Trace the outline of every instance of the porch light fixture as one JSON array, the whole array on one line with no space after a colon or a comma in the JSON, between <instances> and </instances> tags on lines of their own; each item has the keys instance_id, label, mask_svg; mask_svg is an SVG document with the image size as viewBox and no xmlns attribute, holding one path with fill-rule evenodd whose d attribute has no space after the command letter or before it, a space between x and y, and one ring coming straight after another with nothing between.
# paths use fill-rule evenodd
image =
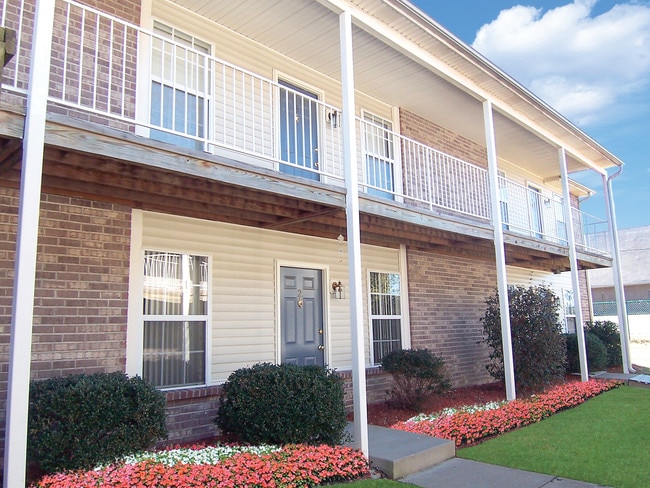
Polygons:
<instances>
[{"instance_id":1,"label":"porch light fixture","mask_svg":"<svg viewBox=\"0 0 650 488\"><path fill-rule=\"evenodd\" d=\"M340 114L339 110L331 109L326 111L326 119L328 124L333 128L338 128L340 125Z\"/></svg>"},{"instance_id":2,"label":"porch light fixture","mask_svg":"<svg viewBox=\"0 0 650 488\"><path fill-rule=\"evenodd\" d=\"M331 286L331 291L335 299L343 299L345 298L344 294L345 288L344 290L344 286L340 280L338 281L332 281Z\"/></svg>"}]
</instances>

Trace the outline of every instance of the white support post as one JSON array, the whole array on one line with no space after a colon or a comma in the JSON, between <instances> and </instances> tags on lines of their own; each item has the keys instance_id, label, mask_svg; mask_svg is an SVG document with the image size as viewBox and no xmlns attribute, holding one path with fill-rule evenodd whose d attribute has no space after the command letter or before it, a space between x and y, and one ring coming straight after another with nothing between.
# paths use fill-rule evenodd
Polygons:
<instances>
[{"instance_id":1,"label":"white support post","mask_svg":"<svg viewBox=\"0 0 650 488\"><path fill-rule=\"evenodd\" d=\"M352 30L351 15L349 11L344 11L339 15L343 102L342 113L343 156L345 169L346 193L346 207L348 250L348 263L350 286L350 321L352 341L352 369L354 416L354 445L368 457L368 433L364 343L361 257L359 211L358 165L356 153L355 110L355 101L353 67Z\"/></svg>"},{"instance_id":2,"label":"white support post","mask_svg":"<svg viewBox=\"0 0 650 488\"><path fill-rule=\"evenodd\" d=\"M603 175L603 187L605 195L605 200L608 217L610 238L611 242L613 263L612 263L614 283L616 298L622 357L623 371L626 375L634 371L631 361L630 352L628 318L626 306L626 301L621 269L620 252L617 230L613 192L611 184L612 179L620 174L622 169L610 177Z\"/></svg>"},{"instance_id":3,"label":"white support post","mask_svg":"<svg viewBox=\"0 0 650 488\"><path fill-rule=\"evenodd\" d=\"M44 143L54 12L55 0L37 0L35 8L34 34L32 45L26 117L24 130L14 284L13 293L6 422L3 487L10 488L25 486L26 472L26 456L29 391L37 248Z\"/></svg>"},{"instance_id":4,"label":"white support post","mask_svg":"<svg viewBox=\"0 0 650 488\"><path fill-rule=\"evenodd\" d=\"M499 197L499 189L496 144L492 106L490 101L486 100L483 104L485 132L488 161L488 169L492 220L494 231L494 239L501 324L502 336L504 369L506 390L507 401L516 400L516 395L514 373L514 364L512 348L511 327L509 312L509 304L503 228Z\"/></svg>"},{"instance_id":5,"label":"white support post","mask_svg":"<svg viewBox=\"0 0 650 488\"><path fill-rule=\"evenodd\" d=\"M584 323L581 304L578 270L578 266L575 243L575 230L573 224L573 215L571 207L571 198L569 190L569 183L566 157L566 153L563 147L560 147L558 151L561 174L561 180L563 192L563 209L566 216L566 220L568 230L567 236L569 247L569 256L576 321L576 329L581 377L582 382L588 381L588 369L585 340L584 331Z\"/></svg>"}]
</instances>

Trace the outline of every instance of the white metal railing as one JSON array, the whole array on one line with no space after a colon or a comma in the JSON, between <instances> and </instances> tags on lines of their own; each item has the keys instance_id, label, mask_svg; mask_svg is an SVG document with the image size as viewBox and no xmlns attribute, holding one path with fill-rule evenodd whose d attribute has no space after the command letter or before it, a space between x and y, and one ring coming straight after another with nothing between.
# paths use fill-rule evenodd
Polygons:
<instances>
[{"instance_id":1,"label":"white metal railing","mask_svg":"<svg viewBox=\"0 0 650 488\"><path fill-rule=\"evenodd\" d=\"M610 240L609 223L573 207L572 215L576 238L576 247L581 250L588 252L600 254L611 254L610 245Z\"/></svg>"},{"instance_id":2,"label":"white metal railing","mask_svg":"<svg viewBox=\"0 0 650 488\"><path fill-rule=\"evenodd\" d=\"M208 43L158 23L152 32L72 0L56 0L49 96L53 110L175 144L211 152L250 156L255 164L296 176L342 184L344 176L339 108L325 103L304 88L266 78L213 56ZM443 153L367 119L356 117L360 189L370 195L394 200L427 211L435 210L487 220L491 219L487 170ZM500 207L505 229L566 246L567 226L561 197L499 178ZM3 94L26 95L34 13L34 5L24 0L0 0L0 24L17 31L17 51L13 61L4 69ZM575 229L581 229L578 246L586 250L605 250L598 237L603 224L578 213Z\"/></svg>"},{"instance_id":3,"label":"white metal railing","mask_svg":"<svg viewBox=\"0 0 650 488\"><path fill-rule=\"evenodd\" d=\"M568 244L567 226L562 196L551 192L542 191L538 188L520 184L499 176L499 196L502 221L505 229L532 237L547 240L564 246Z\"/></svg>"}]
</instances>

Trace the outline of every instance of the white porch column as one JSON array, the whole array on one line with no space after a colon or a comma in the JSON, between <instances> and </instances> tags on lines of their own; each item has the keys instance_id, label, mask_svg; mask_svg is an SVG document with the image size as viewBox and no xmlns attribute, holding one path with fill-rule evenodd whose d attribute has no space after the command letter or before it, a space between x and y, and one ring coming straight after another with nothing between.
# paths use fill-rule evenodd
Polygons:
<instances>
[{"instance_id":1,"label":"white porch column","mask_svg":"<svg viewBox=\"0 0 650 488\"><path fill-rule=\"evenodd\" d=\"M25 126L24 130L14 284L13 293L6 422L4 465L4 488L25 487L28 408L36 262L46 113L49 82L51 47L55 0L36 0L33 43L32 47Z\"/></svg>"},{"instance_id":2,"label":"white porch column","mask_svg":"<svg viewBox=\"0 0 650 488\"><path fill-rule=\"evenodd\" d=\"M486 99L483 103L484 118L488 164L489 183L492 220L494 231L494 238L501 323L504 367L506 390L506 398L510 401L516 399L514 372L514 363L512 349L511 328L509 312L509 304L503 228L499 197L499 189L496 146L492 105L490 101Z\"/></svg>"},{"instance_id":3,"label":"white porch column","mask_svg":"<svg viewBox=\"0 0 650 488\"><path fill-rule=\"evenodd\" d=\"M615 212L615 207L611 182L614 177L618 176L622 170L622 167L619 171L610 177L603 175L603 186L606 206L608 217L610 238L611 242L613 263L613 275L616 298L621 345L623 372L627 374L634 372L631 361L629 339L629 328L625 294L622 276L619 245Z\"/></svg>"},{"instance_id":4,"label":"white porch column","mask_svg":"<svg viewBox=\"0 0 650 488\"><path fill-rule=\"evenodd\" d=\"M362 297L362 283L359 214L359 205L358 164L356 150L354 81L353 70L352 29L351 15L349 11L343 11L339 15L343 101L342 114L343 159L345 168L347 225L350 310L350 321L352 341L352 370L354 413L354 445L368 455L367 401L366 394L365 360Z\"/></svg>"},{"instance_id":5,"label":"white porch column","mask_svg":"<svg viewBox=\"0 0 650 488\"><path fill-rule=\"evenodd\" d=\"M576 320L576 330L578 346L581 380L588 381L588 370L584 330L584 323L581 305L577 258L576 254L575 239L575 232L573 224L573 213L571 207L568 173L566 157L566 153L563 147L560 147L558 151L561 173L561 178L563 193L563 210L566 216L567 232L567 236L569 248L569 255Z\"/></svg>"}]
</instances>

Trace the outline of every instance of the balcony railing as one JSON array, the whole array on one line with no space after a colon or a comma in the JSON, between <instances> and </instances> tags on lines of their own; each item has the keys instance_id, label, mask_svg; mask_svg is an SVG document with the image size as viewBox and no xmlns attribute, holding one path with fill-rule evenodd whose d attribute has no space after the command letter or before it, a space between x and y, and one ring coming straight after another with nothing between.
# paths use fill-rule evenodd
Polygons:
<instances>
[{"instance_id":1,"label":"balcony railing","mask_svg":"<svg viewBox=\"0 0 650 488\"><path fill-rule=\"evenodd\" d=\"M344 185L340 108L323 102L309 89L281 79L272 80L212 56L208 43L155 21L152 32L72 0L56 0L49 96L52 111L131 132L160 141L222 155L233 155L262 167L297 177ZM390 125L358 117L356 121L360 190L370 196L391 200L428 212L489 222L491 218L488 178L486 169L443 153L391 130ZM561 196L499 178L501 216L506 231L546 240L562 246L567 245L567 225ZM17 54L4 71L3 97L13 96L23 103L27 88L34 13L33 4L23 0L5 0L1 3L0 24L17 31ZM578 212L574 218L576 229L581 229L578 246L587 251L606 251L599 233L606 224L593 222Z\"/></svg>"}]
</instances>

